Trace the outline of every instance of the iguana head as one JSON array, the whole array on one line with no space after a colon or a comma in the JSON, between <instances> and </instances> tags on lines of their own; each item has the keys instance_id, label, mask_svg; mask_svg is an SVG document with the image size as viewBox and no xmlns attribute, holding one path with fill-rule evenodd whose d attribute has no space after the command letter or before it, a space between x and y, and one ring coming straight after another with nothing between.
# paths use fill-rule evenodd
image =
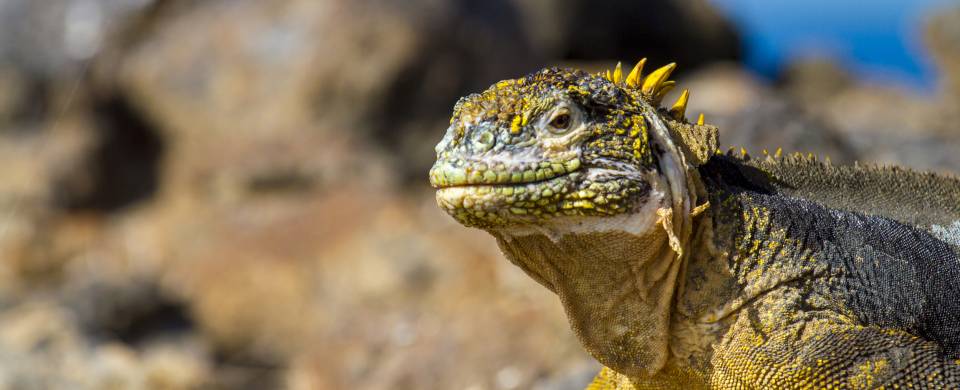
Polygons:
<instances>
[{"instance_id":1,"label":"iguana head","mask_svg":"<svg viewBox=\"0 0 960 390\"><path fill-rule=\"evenodd\" d=\"M549 68L522 78L501 81L483 92L462 98L456 105L447 133L436 147L437 161L430 172L431 184L436 187L438 204L464 225L490 229L528 225L542 225L563 216L612 216L633 212L644 205L657 175L659 154L663 151L652 134L659 118L682 118L687 96L686 90L672 110L658 109L658 102L675 84L667 78L675 66L670 64L643 77L641 73L645 60L641 62L625 77L619 67L603 75L593 75L577 70Z\"/></svg>"},{"instance_id":2,"label":"iguana head","mask_svg":"<svg viewBox=\"0 0 960 390\"><path fill-rule=\"evenodd\" d=\"M506 257L560 297L575 333L587 350L603 364L629 376L653 375L667 365L671 309L678 276L690 241L695 206L700 206L696 167L716 151L716 128L686 123L683 117L688 95L685 90L671 109L660 108L659 102L675 83L666 80L675 66L671 64L642 76L643 60L625 77L619 66L612 72L597 76L580 71L549 68L522 78L499 82L481 93L468 96L457 102L448 132L437 146L437 161L429 174L440 206L464 225L486 229L496 238Z\"/></svg>"}]
</instances>

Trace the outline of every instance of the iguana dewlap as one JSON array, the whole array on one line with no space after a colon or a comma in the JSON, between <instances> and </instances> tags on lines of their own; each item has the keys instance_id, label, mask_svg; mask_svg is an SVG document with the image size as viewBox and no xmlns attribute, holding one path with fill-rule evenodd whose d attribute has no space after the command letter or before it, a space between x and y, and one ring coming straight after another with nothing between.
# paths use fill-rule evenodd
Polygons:
<instances>
[{"instance_id":1,"label":"iguana dewlap","mask_svg":"<svg viewBox=\"0 0 960 390\"><path fill-rule=\"evenodd\" d=\"M437 161L429 174L440 206L463 225L483 229L494 236L508 259L559 296L576 335L588 352L605 366L589 389L704 388L724 389L839 388L960 388L960 179L901 169L860 166L838 167L799 155L752 158L744 153L720 153L715 126L685 121L686 90L669 109L659 103L675 84L667 80L674 64L642 76L643 60L627 76L618 68L601 76L552 67L519 79L503 81L457 102L448 132L437 146Z\"/></svg>"}]
</instances>

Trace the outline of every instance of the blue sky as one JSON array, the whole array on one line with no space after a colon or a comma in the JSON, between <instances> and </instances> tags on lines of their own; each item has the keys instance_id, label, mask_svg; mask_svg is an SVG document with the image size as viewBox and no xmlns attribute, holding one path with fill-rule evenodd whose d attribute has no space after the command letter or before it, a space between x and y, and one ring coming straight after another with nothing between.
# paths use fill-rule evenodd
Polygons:
<instances>
[{"instance_id":1,"label":"blue sky","mask_svg":"<svg viewBox=\"0 0 960 390\"><path fill-rule=\"evenodd\" d=\"M863 1L841 0L710 0L736 22L743 35L747 49L746 58L748 65L763 74L774 75L779 66L792 57L814 54L834 56L860 77L867 80L920 84L924 88L932 87L936 76L922 41L923 21L928 14L948 4L959 4L959 0L867 0Z\"/></svg>"}]
</instances>

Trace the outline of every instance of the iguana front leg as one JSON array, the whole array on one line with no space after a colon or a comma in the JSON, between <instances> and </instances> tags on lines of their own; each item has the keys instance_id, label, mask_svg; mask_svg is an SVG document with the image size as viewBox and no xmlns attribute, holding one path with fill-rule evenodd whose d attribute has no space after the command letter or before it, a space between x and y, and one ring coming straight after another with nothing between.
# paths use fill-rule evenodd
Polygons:
<instances>
[{"instance_id":1,"label":"iguana front leg","mask_svg":"<svg viewBox=\"0 0 960 390\"><path fill-rule=\"evenodd\" d=\"M816 389L839 388L866 389L960 389L960 359L948 358L937 344L899 330L839 323L823 320L800 324L764 335L751 325L735 329L717 350L712 363L711 387L715 389Z\"/></svg>"}]
</instances>

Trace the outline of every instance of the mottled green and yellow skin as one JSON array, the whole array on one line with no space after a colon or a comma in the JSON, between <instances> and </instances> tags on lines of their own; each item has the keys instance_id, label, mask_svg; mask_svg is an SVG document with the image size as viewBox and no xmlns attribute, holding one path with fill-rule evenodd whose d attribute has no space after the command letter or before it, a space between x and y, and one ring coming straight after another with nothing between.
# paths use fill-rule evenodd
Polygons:
<instances>
[{"instance_id":1,"label":"mottled green and yellow skin","mask_svg":"<svg viewBox=\"0 0 960 390\"><path fill-rule=\"evenodd\" d=\"M430 173L431 181L441 188L440 204L464 225L479 227L503 226L510 220L530 215L530 220L563 215L608 215L620 213L636 204L636 197L643 195L642 181L630 176L611 176L610 180L587 180L584 165L617 169L619 164L641 172L650 170L646 123L637 101L613 84L581 73L548 69L520 79L503 81L481 93L469 96L456 104L448 133L437 147L438 161ZM550 127L549 120L567 114L569 121L567 128Z\"/></svg>"},{"instance_id":2,"label":"mottled green and yellow skin","mask_svg":"<svg viewBox=\"0 0 960 390\"><path fill-rule=\"evenodd\" d=\"M800 156L754 158L717 152L716 129L708 125L687 123L683 117L686 92L670 111L659 107L659 101L672 84L665 79L672 67L662 68L643 78L640 65L625 78L619 69L604 76L554 68L499 84L459 102L446 137L437 147L438 161L431 173L439 204L463 225L482 228L493 235L508 259L559 296L575 333L588 352L606 366L588 389L960 388L960 180L896 168L838 167Z\"/></svg>"}]
</instances>

